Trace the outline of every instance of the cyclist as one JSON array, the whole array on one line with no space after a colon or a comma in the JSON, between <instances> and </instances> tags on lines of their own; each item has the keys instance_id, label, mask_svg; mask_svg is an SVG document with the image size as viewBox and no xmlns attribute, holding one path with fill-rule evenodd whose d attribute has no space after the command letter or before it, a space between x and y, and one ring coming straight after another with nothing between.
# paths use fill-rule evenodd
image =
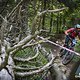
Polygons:
<instances>
[{"instance_id":1,"label":"cyclist","mask_svg":"<svg viewBox=\"0 0 80 80\"><path fill-rule=\"evenodd\" d=\"M64 44L64 47L69 48L70 49L73 50L74 48L73 47L75 46L76 43L76 40L75 37L77 37L78 36L78 38L80 39L80 25L79 24L75 25L75 28L71 28L65 31L66 38L65 38L65 44ZM64 49L62 49L60 50L60 57L62 57L62 63L65 65L68 64L72 59L74 55L74 54ZM69 44L69 42L71 43ZM71 41L71 42L70 41Z\"/></svg>"},{"instance_id":2,"label":"cyclist","mask_svg":"<svg viewBox=\"0 0 80 80\"><path fill-rule=\"evenodd\" d=\"M66 35L64 47L69 48L69 43L71 40L71 46L72 49L73 50L75 48L72 48L73 47L75 46L76 42L75 36L76 38L78 35L79 40L80 38L80 25L78 23L77 26L76 24L74 28L71 28L67 30L65 30L65 35ZM64 55L63 50L65 49L61 49L60 52L60 56L63 56Z\"/></svg>"},{"instance_id":3,"label":"cyclist","mask_svg":"<svg viewBox=\"0 0 80 80\"><path fill-rule=\"evenodd\" d=\"M70 40L72 44L70 45L73 47L74 47L76 43L75 37L79 36L78 37L80 40L80 25L78 23L77 26L76 24L74 28L71 28L65 31L66 38L65 39L65 45L64 46L68 48L68 43Z\"/></svg>"}]
</instances>

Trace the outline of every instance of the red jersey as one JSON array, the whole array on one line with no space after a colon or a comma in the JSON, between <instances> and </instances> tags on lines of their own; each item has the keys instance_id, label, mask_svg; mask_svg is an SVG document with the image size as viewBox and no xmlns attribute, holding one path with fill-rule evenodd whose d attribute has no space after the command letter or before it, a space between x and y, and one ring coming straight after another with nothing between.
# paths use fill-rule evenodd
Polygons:
<instances>
[{"instance_id":1,"label":"red jersey","mask_svg":"<svg viewBox=\"0 0 80 80\"><path fill-rule=\"evenodd\" d=\"M71 38L75 38L78 34L77 33L76 28L71 28L67 30L66 29L65 34L69 34Z\"/></svg>"}]
</instances>

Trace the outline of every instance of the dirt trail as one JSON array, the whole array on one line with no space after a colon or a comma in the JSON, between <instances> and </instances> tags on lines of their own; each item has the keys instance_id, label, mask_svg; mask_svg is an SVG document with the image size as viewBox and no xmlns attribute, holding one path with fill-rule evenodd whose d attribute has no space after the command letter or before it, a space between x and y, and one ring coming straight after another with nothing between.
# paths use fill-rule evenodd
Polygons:
<instances>
[{"instance_id":1,"label":"dirt trail","mask_svg":"<svg viewBox=\"0 0 80 80\"><path fill-rule=\"evenodd\" d=\"M53 45L49 43L48 46L49 47L50 47L54 55L57 56L57 60L56 58L55 63L57 63L61 70L61 71L67 75L69 75L70 69L71 71L72 65L75 63L71 62L67 65L63 65L59 54L60 48L57 46ZM62 45L64 44L64 40L57 40L56 43ZM47 46L47 45L46 44L46 46Z\"/></svg>"}]
</instances>

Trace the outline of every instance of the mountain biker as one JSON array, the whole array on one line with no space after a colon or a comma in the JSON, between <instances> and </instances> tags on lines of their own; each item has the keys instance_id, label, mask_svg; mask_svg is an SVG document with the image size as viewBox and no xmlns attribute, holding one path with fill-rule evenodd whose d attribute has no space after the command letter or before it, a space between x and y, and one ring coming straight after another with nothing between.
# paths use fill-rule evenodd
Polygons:
<instances>
[{"instance_id":1,"label":"mountain biker","mask_svg":"<svg viewBox=\"0 0 80 80\"><path fill-rule=\"evenodd\" d=\"M78 37L80 40L80 25L78 23L77 26L76 24L74 28L71 28L65 31L65 35L66 35L64 47L67 47L68 49L68 44L70 40L72 44L70 45L73 47L74 47L76 43L76 41L75 37L79 36Z\"/></svg>"},{"instance_id":2,"label":"mountain biker","mask_svg":"<svg viewBox=\"0 0 80 80\"><path fill-rule=\"evenodd\" d=\"M74 28L70 28L71 29L65 30L65 35L66 35L66 38L65 38L65 44L64 44L64 47L68 48L68 49L74 50L74 47L76 43L76 40L75 37L77 37L78 36L79 39L80 39L80 25L78 24L77 25L76 24ZM64 65L68 64L73 58L74 57L74 54L64 49L62 49L60 50L60 57L62 58L62 64L64 64ZM71 41L71 42L70 42ZM70 42L70 43L69 42Z\"/></svg>"}]
</instances>

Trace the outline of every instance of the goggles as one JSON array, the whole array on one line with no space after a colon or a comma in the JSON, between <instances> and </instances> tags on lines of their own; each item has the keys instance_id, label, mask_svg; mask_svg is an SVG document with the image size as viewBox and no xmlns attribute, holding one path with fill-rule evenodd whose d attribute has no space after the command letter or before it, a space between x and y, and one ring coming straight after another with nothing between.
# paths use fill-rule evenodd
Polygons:
<instances>
[{"instance_id":1,"label":"goggles","mask_svg":"<svg viewBox=\"0 0 80 80\"><path fill-rule=\"evenodd\" d=\"M77 28L77 30L80 30L80 28Z\"/></svg>"},{"instance_id":2,"label":"goggles","mask_svg":"<svg viewBox=\"0 0 80 80\"><path fill-rule=\"evenodd\" d=\"M77 29L80 33L80 28L78 28Z\"/></svg>"}]
</instances>

